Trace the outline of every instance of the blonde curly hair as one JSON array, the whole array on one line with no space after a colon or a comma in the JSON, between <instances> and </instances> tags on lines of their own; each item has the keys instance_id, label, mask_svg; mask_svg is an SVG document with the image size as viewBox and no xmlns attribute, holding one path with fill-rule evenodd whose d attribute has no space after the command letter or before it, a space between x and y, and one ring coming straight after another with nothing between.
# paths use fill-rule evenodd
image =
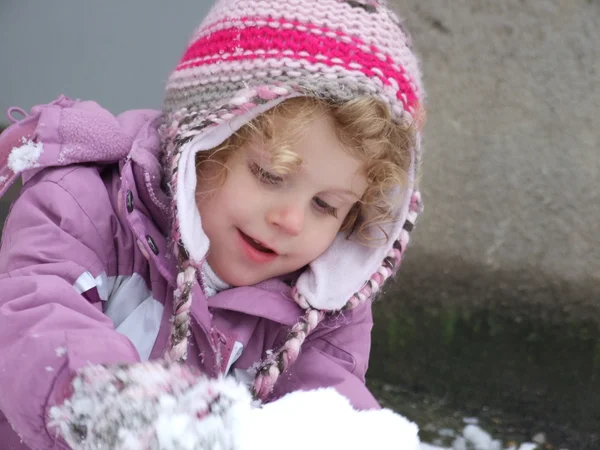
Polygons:
<instances>
[{"instance_id":1,"label":"blonde curly hair","mask_svg":"<svg viewBox=\"0 0 600 450\"><path fill-rule=\"evenodd\" d=\"M398 195L398 187L405 188L411 160L411 149L415 144L414 126L399 124L393 121L387 105L377 98L365 96L336 105L314 97L299 97L286 100L247 123L220 145L211 151L198 153L196 157L197 174L199 178L216 177L216 187L224 183L227 173L227 163L234 152L258 134L264 141L270 156L270 171L278 175L285 175L294 171L303 161L293 150L293 146L305 130L308 122L316 116L325 115L332 118L337 137L352 156L364 162L363 172L368 185L361 199L353 206L340 227L340 232L347 232L348 238L355 233L365 243L379 240L372 231L375 226L383 233L387 242L388 236L380 225L393 221L392 210ZM277 133L274 122L276 117L291 119L285 133Z\"/></svg>"}]
</instances>

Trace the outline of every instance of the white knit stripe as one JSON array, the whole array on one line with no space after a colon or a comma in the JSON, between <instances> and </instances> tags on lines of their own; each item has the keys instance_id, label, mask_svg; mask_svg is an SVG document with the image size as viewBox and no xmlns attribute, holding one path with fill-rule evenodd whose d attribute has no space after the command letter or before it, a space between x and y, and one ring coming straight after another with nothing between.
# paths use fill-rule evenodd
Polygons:
<instances>
[{"instance_id":1,"label":"white knit stripe","mask_svg":"<svg viewBox=\"0 0 600 450\"><path fill-rule=\"evenodd\" d=\"M349 34L357 33L357 25L360 35L368 36L370 30L376 30L379 35L390 39L391 35L395 36L401 32L393 22L387 17L383 17L382 10L375 15L359 8L353 8L348 4L335 0L318 0L298 2L269 2L246 0L230 0L228 1L219 1L216 7L211 10L204 20L203 25L199 27L194 34L194 38L203 32L203 28L227 18L238 19L249 17L266 17L311 23L315 25L333 29L340 29ZM328 19L333 16L333 22Z\"/></svg>"},{"instance_id":2,"label":"white knit stripe","mask_svg":"<svg viewBox=\"0 0 600 450\"><path fill-rule=\"evenodd\" d=\"M190 86L214 84L216 83L246 81L256 78L255 72L260 72L259 68L265 73L263 77L274 77L281 76L283 68L287 69L291 66L296 67L302 67L316 75L320 73L327 74L339 73L344 77L363 78L365 84L375 85L370 78L359 70L350 70L340 65L330 65L322 63L311 63L299 57L308 56L305 52L299 52L295 58L283 57L227 61L231 54L211 55L186 61L178 70L172 73L167 83L167 89L176 88L186 88ZM404 80L408 82L411 89L417 97L421 97L421 84L415 85L406 69L393 63L391 67L402 74ZM387 87L385 92L395 98L399 87L395 78L388 78L394 89ZM317 55L318 59L340 64L341 61L322 55ZM247 56L253 56L265 54L261 51L246 51L240 54ZM217 60L217 62L194 67L187 67L208 60ZM363 68L361 64L354 62L349 65L357 69ZM381 73L377 67L371 70ZM231 75L218 75L221 73L231 73ZM266 68L271 68L270 72L264 72ZM414 68L418 67L415 59ZM296 53L289 51L290 56ZM382 83L376 85L381 87Z\"/></svg>"},{"instance_id":3,"label":"white knit stripe","mask_svg":"<svg viewBox=\"0 0 600 450\"><path fill-rule=\"evenodd\" d=\"M262 20L260 15L236 17L235 12L232 20L214 22L195 34L194 41L203 38L215 32L227 29L237 29L257 26L260 27L268 26L273 28L292 29L296 29L317 35L324 35L330 38L340 38L346 36L355 36L360 38L362 42L368 45L376 45L382 50L386 50L393 53L395 50L395 46L389 46L385 45L388 42L398 38L400 31L393 32L387 31L383 28L378 29L380 36L377 38L372 37L372 34L367 32L359 37L356 33L357 28L348 26L344 23L333 22L326 18L323 20L315 20L311 17L305 24L296 24L293 22L299 22L297 18L288 15L284 12L278 17L271 17L277 22ZM383 43L384 48L380 47Z\"/></svg>"},{"instance_id":4,"label":"white knit stripe","mask_svg":"<svg viewBox=\"0 0 600 450\"><path fill-rule=\"evenodd\" d=\"M173 73L167 84L167 88L186 88L194 85L211 83L210 79L214 78L216 82L223 82L232 81L231 77L242 73L265 71L271 76L278 76L284 68L286 72L297 68L320 75L339 74L343 77L359 78L363 82L370 82L371 78L367 76L359 70L351 70L339 65L331 66L324 63L312 63L306 60L286 57L269 58L240 61L221 61L211 64L182 69Z\"/></svg>"}]
</instances>

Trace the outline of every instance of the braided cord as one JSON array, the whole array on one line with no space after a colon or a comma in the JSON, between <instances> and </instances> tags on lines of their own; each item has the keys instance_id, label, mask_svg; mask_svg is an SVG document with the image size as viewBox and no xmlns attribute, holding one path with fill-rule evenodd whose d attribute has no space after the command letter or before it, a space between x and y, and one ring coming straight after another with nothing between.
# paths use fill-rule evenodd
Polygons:
<instances>
[{"instance_id":1,"label":"braided cord","mask_svg":"<svg viewBox=\"0 0 600 450\"><path fill-rule=\"evenodd\" d=\"M191 291L196 279L196 270L193 266L189 266L177 275L177 286L174 292L173 303L173 315L169 348L165 356L168 362L182 362L187 358L188 338L190 333L189 326L189 319L192 300Z\"/></svg>"},{"instance_id":2,"label":"braided cord","mask_svg":"<svg viewBox=\"0 0 600 450\"><path fill-rule=\"evenodd\" d=\"M275 353L269 356L259 365L253 387L252 392L255 399L264 400L271 392L280 374L286 371L295 361L299 355L300 349L306 338L318 325L322 321L325 316L325 312L312 308L309 306L302 317L292 328L283 346Z\"/></svg>"}]
</instances>

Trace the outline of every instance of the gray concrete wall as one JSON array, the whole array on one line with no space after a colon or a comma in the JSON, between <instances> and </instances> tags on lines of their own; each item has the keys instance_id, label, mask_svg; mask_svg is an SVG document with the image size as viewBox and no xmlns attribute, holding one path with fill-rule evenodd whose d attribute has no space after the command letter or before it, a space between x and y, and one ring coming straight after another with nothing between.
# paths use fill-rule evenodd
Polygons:
<instances>
[{"instance_id":1,"label":"gray concrete wall","mask_svg":"<svg viewBox=\"0 0 600 450\"><path fill-rule=\"evenodd\" d=\"M434 0L399 0L395 2L405 17L421 56L429 95L423 185L426 206L396 292L416 302L449 305L472 304L514 307L517 302L531 311L551 308L550 317L593 316L600 319L600 231L600 123L600 2L593 0L455 0L447 3Z\"/></svg>"}]
</instances>

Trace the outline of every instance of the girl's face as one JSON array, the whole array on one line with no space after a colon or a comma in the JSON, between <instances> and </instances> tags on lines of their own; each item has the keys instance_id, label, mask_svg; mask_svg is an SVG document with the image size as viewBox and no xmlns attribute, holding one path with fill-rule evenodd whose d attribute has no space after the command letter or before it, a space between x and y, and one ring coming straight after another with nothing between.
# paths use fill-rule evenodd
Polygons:
<instances>
[{"instance_id":1,"label":"girl's face","mask_svg":"<svg viewBox=\"0 0 600 450\"><path fill-rule=\"evenodd\" d=\"M308 122L306 131L290 148L302 159L302 164L292 173L282 176L271 172L269 154L260 138L248 141L227 162L228 170L225 182L219 187L211 179L198 179L197 202L204 230L210 241L207 261L222 280L234 286L252 285L273 277L294 272L314 260L326 250L333 241L350 209L362 196L367 186L367 181L361 170L363 163L351 156L336 136L331 119L320 116ZM278 132L285 132L285 121L294 119L275 119L274 128Z\"/></svg>"}]
</instances>

